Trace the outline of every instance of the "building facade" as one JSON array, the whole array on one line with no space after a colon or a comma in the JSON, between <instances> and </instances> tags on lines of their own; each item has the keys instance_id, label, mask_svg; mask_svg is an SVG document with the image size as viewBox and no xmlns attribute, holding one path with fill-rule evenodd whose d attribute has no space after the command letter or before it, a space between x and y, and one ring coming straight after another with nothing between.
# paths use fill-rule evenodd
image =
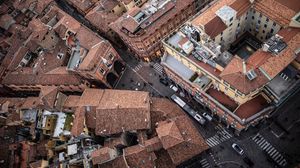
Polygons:
<instances>
[{"instance_id":1,"label":"building facade","mask_svg":"<svg viewBox=\"0 0 300 168\"><path fill-rule=\"evenodd\" d=\"M273 110L296 89L299 82L297 75L299 68L292 65L296 64L296 58L299 54L298 48L299 44L299 22L290 28L289 25L293 17L297 14L297 10L292 7L277 1L250 1L246 0L240 1L233 0L229 1L222 0L215 3L214 5L197 15L178 30L173 33L163 41L165 52L162 62L169 77L188 93L201 103L209 107L214 115L218 116L219 120L225 123L235 129L237 133L251 125L255 125L259 120L270 115ZM269 2L285 9L284 11L279 11L274 7L268 5ZM276 87L274 83L281 83L282 80L282 88ZM269 11L273 11L271 15Z\"/></svg>"},{"instance_id":2,"label":"building facade","mask_svg":"<svg viewBox=\"0 0 300 168\"><path fill-rule=\"evenodd\" d=\"M196 6L196 2L193 0L184 1L182 0L172 1L169 0L165 1L150 1L146 3L140 8L136 7L130 10L116 21L110 25L111 29L117 34L127 46L130 51L134 53L136 57L144 61L149 61L161 57L163 53L161 42L162 39L179 26L190 17L195 14L197 10ZM202 6L198 7L200 8L204 7L209 1L202 1Z\"/></svg>"}]
</instances>

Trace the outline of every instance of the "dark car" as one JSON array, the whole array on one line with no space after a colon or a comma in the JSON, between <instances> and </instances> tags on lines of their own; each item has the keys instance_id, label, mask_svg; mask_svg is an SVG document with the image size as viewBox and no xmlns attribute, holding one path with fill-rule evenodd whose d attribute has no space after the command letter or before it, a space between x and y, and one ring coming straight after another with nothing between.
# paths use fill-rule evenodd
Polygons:
<instances>
[{"instance_id":1,"label":"dark car","mask_svg":"<svg viewBox=\"0 0 300 168\"><path fill-rule=\"evenodd\" d=\"M169 84L167 80L162 78L158 81L160 81L160 83L164 84L166 86L170 85Z\"/></svg>"},{"instance_id":2,"label":"dark car","mask_svg":"<svg viewBox=\"0 0 300 168\"><path fill-rule=\"evenodd\" d=\"M248 166L253 167L254 163L253 164L252 160L247 157L244 157L243 160Z\"/></svg>"}]
</instances>

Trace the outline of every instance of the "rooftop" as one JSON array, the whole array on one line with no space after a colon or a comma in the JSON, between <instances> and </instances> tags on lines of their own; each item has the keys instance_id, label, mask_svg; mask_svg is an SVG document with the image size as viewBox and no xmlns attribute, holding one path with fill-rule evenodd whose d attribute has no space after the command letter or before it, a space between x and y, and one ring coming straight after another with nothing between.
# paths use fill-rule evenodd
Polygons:
<instances>
[{"instance_id":1,"label":"rooftop","mask_svg":"<svg viewBox=\"0 0 300 168\"><path fill-rule=\"evenodd\" d=\"M248 101L240 106L239 107L235 112L235 113L238 117L242 119L246 119L250 117L259 112L265 108L269 106L269 104L263 96L260 95L254 98L249 101Z\"/></svg>"},{"instance_id":2,"label":"rooftop","mask_svg":"<svg viewBox=\"0 0 300 168\"><path fill-rule=\"evenodd\" d=\"M132 9L125 14L116 21L109 26L122 37L135 37L143 38L147 37L154 32L160 27L165 24L168 20L172 18L180 11L186 7L194 1L190 0L180 0L174 1L170 0L162 1L164 0L155 1L151 0L146 3L140 8L136 7Z\"/></svg>"},{"instance_id":3,"label":"rooftop","mask_svg":"<svg viewBox=\"0 0 300 168\"><path fill-rule=\"evenodd\" d=\"M229 97L223 93L215 89L211 88L207 90L206 93L212 97L220 103L229 110L232 111L234 111L238 106L238 104L233 100Z\"/></svg>"}]
</instances>

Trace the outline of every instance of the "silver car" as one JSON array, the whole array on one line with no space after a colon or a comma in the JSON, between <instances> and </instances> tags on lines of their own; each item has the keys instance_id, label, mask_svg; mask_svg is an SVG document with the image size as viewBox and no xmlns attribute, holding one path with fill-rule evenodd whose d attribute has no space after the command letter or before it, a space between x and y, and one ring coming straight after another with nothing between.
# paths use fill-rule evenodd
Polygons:
<instances>
[{"instance_id":1,"label":"silver car","mask_svg":"<svg viewBox=\"0 0 300 168\"><path fill-rule=\"evenodd\" d=\"M243 155L244 154L244 150L239 146L235 143L234 144L233 142L232 147L239 155Z\"/></svg>"},{"instance_id":2,"label":"silver car","mask_svg":"<svg viewBox=\"0 0 300 168\"><path fill-rule=\"evenodd\" d=\"M206 112L202 114L208 121L212 121L212 117L208 114Z\"/></svg>"}]
</instances>

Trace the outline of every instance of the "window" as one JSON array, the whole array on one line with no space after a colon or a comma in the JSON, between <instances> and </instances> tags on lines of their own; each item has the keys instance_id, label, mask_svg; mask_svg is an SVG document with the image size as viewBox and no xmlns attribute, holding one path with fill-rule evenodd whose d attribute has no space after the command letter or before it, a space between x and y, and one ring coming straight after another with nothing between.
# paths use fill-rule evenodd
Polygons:
<instances>
[{"instance_id":1,"label":"window","mask_svg":"<svg viewBox=\"0 0 300 168\"><path fill-rule=\"evenodd\" d=\"M99 72L102 74L106 73L105 72L105 70L101 68L99 68Z\"/></svg>"},{"instance_id":2,"label":"window","mask_svg":"<svg viewBox=\"0 0 300 168\"><path fill-rule=\"evenodd\" d=\"M267 28L267 24L265 24L264 27Z\"/></svg>"},{"instance_id":3,"label":"window","mask_svg":"<svg viewBox=\"0 0 300 168\"><path fill-rule=\"evenodd\" d=\"M252 16L252 20L254 20L254 16Z\"/></svg>"},{"instance_id":4,"label":"window","mask_svg":"<svg viewBox=\"0 0 300 168\"><path fill-rule=\"evenodd\" d=\"M269 22L269 18L266 18L266 22Z\"/></svg>"},{"instance_id":5,"label":"window","mask_svg":"<svg viewBox=\"0 0 300 168\"><path fill-rule=\"evenodd\" d=\"M241 96L242 96L242 93L238 90L237 89L237 94Z\"/></svg>"},{"instance_id":6,"label":"window","mask_svg":"<svg viewBox=\"0 0 300 168\"><path fill-rule=\"evenodd\" d=\"M276 23L274 21L273 26L276 26Z\"/></svg>"},{"instance_id":7,"label":"window","mask_svg":"<svg viewBox=\"0 0 300 168\"><path fill-rule=\"evenodd\" d=\"M273 33L274 31L274 29L271 29L270 33Z\"/></svg>"},{"instance_id":8,"label":"window","mask_svg":"<svg viewBox=\"0 0 300 168\"><path fill-rule=\"evenodd\" d=\"M262 23L260 22L262 21L258 20L258 24Z\"/></svg>"},{"instance_id":9,"label":"window","mask_svg":"<svg viewBox=\"0 0 300 168\"><path fill-rule=\"evenodd\" d=\"M110 53L109 55L109 59L112 60L114 59L114 55Z\"/></svg>"},{"instance_id":10,"label":"window","mask_svg":"<svg viewBox=\"0 0 300 168\"><path fill-rule=\"evenodd\" d=\"M233 23L232 23L228 26L231 27Z\"/></svg>"},{"instance_id":11,"label":"window","mask_svg":"<svg viewBox=\"0 0 300 168\"><path fill-rule=\"evenodd\" d=\"M259 17L262 18L262 14L260 14Z\"/></svg>"},{"instance_id":12,"label":"window","mask_svg":"<svg viewBox=\"0 0 300 168\"><path fill-rule=\"evenodd\" d=\"M265 33L265 30L261 31L264 33Z\"/></svg>"},{"instance_id":13,"label":"window","mask_svg":"<svg viewBox=\"0 0 300 168\"><path fill-rule=\"evenodd\" d=\"M240 24L239 22L237 26L238 26L239 28Z\"/></svg>"},{"instance_id":14,"label":"window","mask_svg":"<svg viewBox=\"0 0 300 168\"><path fill-rule=\"evenodd\" d=\"M230 17L230 22L234 21L233 20L233 16L231 19Z\"/></svg>"}]
</instances>

